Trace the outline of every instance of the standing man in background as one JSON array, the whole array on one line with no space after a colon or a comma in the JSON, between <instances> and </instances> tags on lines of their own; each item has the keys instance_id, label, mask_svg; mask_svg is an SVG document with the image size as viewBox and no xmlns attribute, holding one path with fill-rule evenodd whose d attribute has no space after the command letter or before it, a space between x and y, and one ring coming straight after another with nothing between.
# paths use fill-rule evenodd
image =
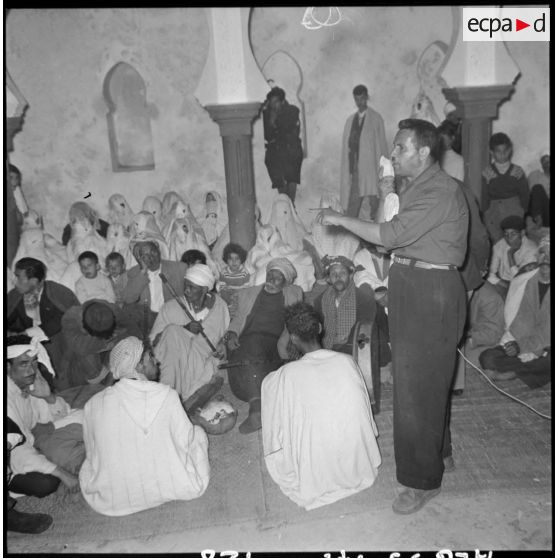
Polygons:
<instances>
[{"instance_id":1,"label":"standing man in background","mask_svg":"<svg viewBox=\"0 0 558 558\"><path fill-rule=\"evenodd\" d=\"M405 487L393 503L393 512L400 514L409 514L417 511L440 491L443 472L454 469L449 427L449 404L456 359L456 349L462 335L466 311L465 287L458 270L465 258L469 217L466 199L458 184L441 169L438 163L440 144L439 135L433 124L418 118L400 121L391 156L396 177L402 178L399 213L389 222L373 223L341 214L330 209L323 209L319 217L322 224L342 226L367 241L383 246L394 254L394 261L389 273L389 323L394 391L394 444L397 480ZM381 180L381 193L387 192L393 177L386 177Z\"/></svg>"},{"instance_id":2,"label":"standing man in background","mask_svg":"<svg viewBox=\"0 0 558 558\"><path fill-rule=\"evenodd\" d=\"M347 119L343 132L341 174L341 202L347 216L358 217L363 199L368 196L370 204L370 218L375 219L379 202L378 181L380 156L388 156L388 150L383 119L379 113L366 105L369 98L367 88L363 85L357 85L353 90L353 97L358 110Z\"/></svg>"},{"instance_id":3,"label":"standing man in background","mask_svg":"<svg viewBox=\"0 0 558 558\"><path fill-rule=\"evenodd\" d=\"M300 135L300 128L299 109L295 106L288 103L285 97L285 90L274 86L268 94L263 110L264 136L266 144L265 164L272 182L272 188L277 189L279 194L287 194L294 205L296 194L297 184L300 184L300 174L303 157L303 153Z\"/></svg>"}]
</instances>

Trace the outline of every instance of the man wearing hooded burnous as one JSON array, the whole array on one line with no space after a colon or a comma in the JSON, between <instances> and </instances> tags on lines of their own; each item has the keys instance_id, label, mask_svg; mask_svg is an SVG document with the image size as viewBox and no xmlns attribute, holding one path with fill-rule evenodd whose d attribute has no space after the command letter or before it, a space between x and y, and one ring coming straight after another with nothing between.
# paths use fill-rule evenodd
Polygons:
<instances>
[{"instance_id":1,"label":"man wearing hooded burnous","mask_svg":"<svg viewBox=\"0 0 558 558\"><path fill-rule=\"evenodd\" d=\"M201 496L208 486L210 473L207 436L201 427L192 425L182 406L175 390L157 382L158 374L157 363L151 351L137 337L126 337L111 350L109 366L116 383L90 399L84 407L84 439L87 456L79 474L79 481L83 497L95 511L108 516L123 516L156 506L172 500L189 500Z\"/></svg>"}]
</instances>

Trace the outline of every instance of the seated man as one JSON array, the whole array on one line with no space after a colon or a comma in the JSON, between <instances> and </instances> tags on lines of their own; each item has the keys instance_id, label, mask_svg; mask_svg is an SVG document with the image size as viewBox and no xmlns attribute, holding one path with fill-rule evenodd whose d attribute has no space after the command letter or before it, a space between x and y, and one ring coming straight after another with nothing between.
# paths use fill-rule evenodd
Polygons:
<instances>
[{"instance_id":1,"label":"seated man","mask_svg":"<svg viewBox=\"0 0 558 558\"><path fill-rule=\"evenodd\" d=\"M177 393L168 386L157 383L158 369L152 354L137 337L129 337L117 343L110 355L110 369L117 383L91 398L84 407L84 430L86 459L79 473L79 481L83 497L96 512L111 516L122 516L158 506L171 500L189 500L202 496L208 485L210 473L207 436L201 427L192 425L181 404Z\"/></svg>"},{"instance_id":2,"label":"seated man","mask_svg":"<svg viewBox=\"0 0 558 558\"><path fill-rule=\"evenodd\" d=\"M502 220L501 225L503 232L503 237L494 244L490 263L488 281L493 284L504 299L505 299L510 282L517 273L520 268L529 263L537 261L537 245L525 236L525 223L522 217L512 215Z\"/></svg>"},{"instance_id":3,"label":"seated man","mask_svg":"<svg viewBox=\"0 0 558 558\"><path fill-rule=\"evenodd\" d=\"M21 258L15 265L16 287L7 294L6 322L7 333L25 333L34 337L39 328L50 341L45 346L55 369L62 377L64 374L64 358L65 346L61 332L61 320L66 310L75 305L79 305L79 301L71 290L55 282L46 280L46 267L43 262L32 258Z\"/></svg>"},{"instance_id":4,"label":"seated man","mask_svg":"<svg viewBox=\"0 0 558 558\"><path fill-rule=\"evenodd\" d=\"M169 385L178 392L187 409L190 409L189 399L194 393L212 380L216 371L217 360L214 352L229 323L229 315L226 303L212 290L215 282L215 278L210 268L203 264L195 264L187 269L183 277L183 285L179 292L183 295L178 301L174 299L165 302L156 319L150 334L150 338L154 348L155 355L161 364L161 383ZM192 318L187 315L180 303L186 307Z\"/></svg>"},{"instance_id":5,"label":"seated man","mask_svg":"<svg viewBox=\"0 0 558 558\"><path fill-rule=\"evenodd\" d=\"M50 515L39 513L25 513L15 509L16 499L8 494L7 511L7 531L31 534L38 534L43 532L49 528L52 523L53 519ZM8 417L7 420L7 457L6 465L7 471L7 485L9 485L12 478L12 472L10 468L10 455L12 450L25 442L25 437L15 422Z\"/></svg>"},{"instance_id":6,"label":"seated man","mask_svg":"<svg viewBox=\"0 0 558 558\"><path fill-rule=\"evenodd\" d=\"M152 327L157 314L165 302L173 299L169 286L163 283L160 277L161 273L165 275L170 285L177 293L181 293L183 289L183 280L187 267L185 263L166 260L162 260L160 246L154 239L144 241L138 241L131 245L133 254L138 263L127 272L128 281L122 294L122 298L125 305L125 309L140 327L144 328L146 320L148 329Z\"/></svg>"},{"instance_id":7,"label":"seated man","mask_svg":"<svg viewBox=\"0 0 558 558\"><path fill-rule=\"evenodd\" d=\"M67 376L57 378L57 385L59 389L90 384L110 384L112 379L108 367L108 358L110 351L119 340L133 334L141 337L143 333L135 322L122 310L117 305L101 300L91 300L82 305L74 306L65 313L62 319L62 332L68 349L65 356L67 363Z\"/></svg>"},{"instance_id":8,"label":"seated man","mask_svg":"<svg viewBox=\"0 0 558 558\"><path fill-rule=\"evenodd\" d=\"M291 341L304 355L300 360L286 364L266 377L262 384L262 436L265 462L271 476L286 496L307 510L326 505L372 486L382 459L376 439L378 433L370 406L366 387L359 369L351 357L321 348L319 338L322 329L319 314L307 303L298 303L287 308L286 325Z\"/></svg>"},{"instance_id":9,"label":"seated man","mask_svg":"<svg viewBox=\"0 0 558 558\"><path fill-rule=\"evenodd\" d=\"M473 293L470 303L469 326L466 335L465 349L473 349L483 346L492 346L498 343L504 331L504 302L494 286L490 282L485 282L482 286Z\"/></svg>"},{"instance_id":10,"label":"seated man","mask_svg":"<svg viewBox=\"0 0 558 558\"><path fill-rule=\"evenodd\" d=\"M391 353L385 335L380 343L379 322L388 327L383 306L376 304L374 293L367 282L356 288L353 278L355 269L353 263L343 256L331 258L326 256L322 262L329 285L326 291L314 300L314 307L323 318L324 328L323 346L325 348L353 355L354 347L354 338L357 334L358 324L371 324L370 338L364 341L370 344L370 362L366 370L364 361L360 364L372 396L372 401L376 414L380 409L380 366L386 365L391 359Z\"/></svg>"},{"instance_id":11,"label":"seated man","mask_svg":"<svg viewBox=\"0 0 558 558\"><path fill-rule=\"evenodd\" d=\"M296 277L296 269L287 258L275 258L268 263L266 269L266 281L264 285L238 290L238 310L224 338L228 351L229 364L238 364L229 368L228 375L230 387L234 395L241 400L250 403L249 416L239 427L239 431L244 434L255 432L261 428L261 382L269 372L276 369L290 356L288 348L289 338L285 325L284 307L303 300L303 293L301 288L293 284Z\"/></svg>"},{"instance_id":12,"label":"seated man","mask_svg":"<svg viewBox=\"0 0 558 558\"><path fill-rule=\"evenodd\" d=\"M498 346L484 351L478 359L490 378L497 381L515 378L516 376L531 388L543 386L551 381L551 330L550 301L551 291L550 287L551 275L550 239L547 235L538 246L538 268L515 277L510 285L504 308L505 331Z\"/></svg>"},{"instance_id":13,"label":"seated man","mask_svg":"<svg viewBox=\"0 0 558 558\"><path fill-rule=\"evenodd\" d=\"M67 403L61 398L53 394L45 377L39 368L42 364L47 370L46 374L53 371L45 349L35 337L32 341L26 334L7 337L7 372L7 416L14 421L25 438L25 442L12 450L10 461L13 476L8 486L9 491L14 495L27 495L43 497L55 491L61 480L69 489L77 486L77 473L85 457L81 420L81 411L72 411Z\"/></svg>"}]
</instances>

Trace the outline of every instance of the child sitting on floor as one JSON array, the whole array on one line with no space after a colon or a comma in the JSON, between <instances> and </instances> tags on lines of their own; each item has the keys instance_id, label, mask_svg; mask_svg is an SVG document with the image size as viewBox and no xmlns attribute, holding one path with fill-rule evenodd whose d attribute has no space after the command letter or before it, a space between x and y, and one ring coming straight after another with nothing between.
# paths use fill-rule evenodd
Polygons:
<instances>
[{"instance_id":1,"label":"child sitting on floor","mask_svg":"<svg viewBox=\"0 0 558 558\"><path fill-rule=\"evenodd\" d=\"M98 255L91 251L85 251L79 255L78 260L82 276L75 282L75 293L80 303L82 304L89 300L94 299L105 300L112 303L115 303L115 293L111 282L106 275L99 273L100 269Z\"/></svg>"},{"instance_id":2,"label":"child sitting on floor","mask_svg":"<svg viewBox=\"0 0 558 558\"><path fill-rule=\"evenodd\" d=\"M232 288L232 289L245 287L249 281L250 275L244 265L248 253L239 245L234 243L230 243L225 246L223 253L223 260L226 265L220 274L219 281L222 288Z\"/></svg>"},{"instance_id":3,"label":"child sitting on floor","mask_svg":"<svg viewBox=\"0 0 558 558\"><path fill-rule=\"evenodd\" d=\"M119 252L112 252L106 257L105 264L106 271L113 288L115 296L115 300L119 305L123 305L123 293L128 281L128 276L126 272L126 266L124 258Z\"/></svg>"},{"instance_id":4,"label":"child sitting on floor","mask_svg":"<svg viewBox=\"0 0 558 558\"><path fill-rule=\"evenodd\" d=\"M250 274L244 265L247 257L247 251L239 245L234 243L228 243L223 250L223 260L226 264L220 274L219 281L219 294L225 301L229 307L229 312L232 318L236 310L235 301L235 291L239 289L247 286L250 279Z\"/></svg>"}]
</instances>

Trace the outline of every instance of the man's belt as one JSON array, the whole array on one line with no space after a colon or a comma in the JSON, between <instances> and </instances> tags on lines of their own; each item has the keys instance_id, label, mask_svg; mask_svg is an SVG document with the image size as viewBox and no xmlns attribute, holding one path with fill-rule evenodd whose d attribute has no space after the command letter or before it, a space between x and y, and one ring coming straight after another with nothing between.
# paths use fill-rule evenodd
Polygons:
<instances>
[{"instance_id":1,"label":"man's belt","mask_svg":"<svg viewBox=\"0 0 558 558\"><path fill-rule=\"evenodd\" d=\"M434 264L426 262L412 258L403 257L395 255L394 258L394 262L403 265L425 269L448 270L455 270L458 268L454 265L450 264Z\"/></svg>"}]
</instances>

